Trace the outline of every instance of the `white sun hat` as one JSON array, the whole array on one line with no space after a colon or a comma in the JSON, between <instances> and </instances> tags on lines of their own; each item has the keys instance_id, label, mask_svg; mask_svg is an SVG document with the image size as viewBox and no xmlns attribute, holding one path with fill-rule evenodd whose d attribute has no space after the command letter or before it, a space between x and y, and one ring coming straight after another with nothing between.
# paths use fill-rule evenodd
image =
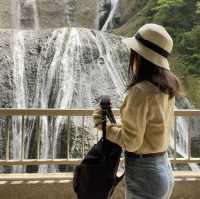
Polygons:
<instances>
[{"instance_id":1,"label":"white sun hat","mask_svg":"<svg viewBox=\"0 0 200 199\"><path fill-rule=\"evenodd\" d=\"M170 70L169 63L167 58L170 54L172 50L173 46L173 41L171 37L164 27L160 25L154 24L145 24L147 25L143 25L133 37L124 39L122 41L126 44L128 48L133 50L146 59L156 65L165 69Z\"/></svg>"}]
</instances>

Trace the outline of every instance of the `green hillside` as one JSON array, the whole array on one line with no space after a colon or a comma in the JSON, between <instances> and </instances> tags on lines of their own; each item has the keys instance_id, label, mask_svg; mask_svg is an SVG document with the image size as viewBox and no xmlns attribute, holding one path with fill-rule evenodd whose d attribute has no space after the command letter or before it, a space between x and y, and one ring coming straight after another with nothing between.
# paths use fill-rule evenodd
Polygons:
<instances>
[{"instance_id":1,"label":"green hillside","mask_svg":"<svg viewBox=\"0 0 200 199\"><path fill-rule=\"evenodd\" d=\"M200 0L124 0L125 2L123 6L121 6L122 14L121 24L119 28L113 30L114 35L115 34L126 36L132 36L137 30L141 26L146 23L154 22L165 26L172 36L174 40L174 47L172 55L170 57L171 68L181 79L185 88L186 95L196 108L200 108Z\"/></svg>"}]
</instances>

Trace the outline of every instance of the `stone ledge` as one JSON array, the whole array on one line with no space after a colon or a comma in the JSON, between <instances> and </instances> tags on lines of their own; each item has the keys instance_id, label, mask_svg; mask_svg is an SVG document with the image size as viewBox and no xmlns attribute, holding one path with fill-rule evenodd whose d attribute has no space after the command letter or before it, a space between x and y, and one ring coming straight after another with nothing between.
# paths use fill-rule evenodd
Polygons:
<instances>
[{"instance_id":1,"label":"stone ledge","mask_svg":"<svg viewBox=\"0 0 200 199\"><path fill-rule=\"evenodd\" d=\"M71 181L73 176L72 173L51 173L49 174L0 174L0 198L3 199L56 199L54 198L63 199L76 199L76 195L74 194ZM173 172L176 180L174 190L171 199L198 199L200 194L200 172L177 172ZM113 199L124 199L124 183L123 180L117 188L112 198Z\"/></svg>"},{"instance_id":2,"label":"stone ledge","mask_svg":"<svg viewBox=\"0 0 200 199\"><path fill-rule=\"evenodd\" d=\"M0 181L27 181L32 180L30 181L39 180L44 180L42 181L49 180L72 180L73 176L73 173L71 172L67 172L69 173L33 173L15 174L0 174ZM200 180L200 170L199 172L189 171L174 171L173 173L176 180L184 180L193 179ZM120 173L119 175L121 175Z\"/></svg>"},{"instance_id":3,"label":"stone ledge","mask_svg":"<svg viewBox=\"0 0 200 199\"><path fill-rule=\"evenodd\" d=\"M24 174L0 174L0 181L30 181L38 180L42 181L49 180L71 180L73 177L73 173L41 173L26 173Z\"/></svg>"}]
</instances>

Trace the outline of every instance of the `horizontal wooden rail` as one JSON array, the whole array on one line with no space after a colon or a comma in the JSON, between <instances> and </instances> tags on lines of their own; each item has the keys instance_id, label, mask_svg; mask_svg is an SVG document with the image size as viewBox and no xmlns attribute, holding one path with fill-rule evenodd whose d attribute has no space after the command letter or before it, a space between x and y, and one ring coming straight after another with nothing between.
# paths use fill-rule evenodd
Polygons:
<instances>
[{"instance_id":1,"label":"horizontal wooden rail","mask_svg":"<svg viewBox=\"0 0 200 199\"><path fill-rule=\"evenodd\" d=\"M72 180L73 176L73 173L71 172L67 172L69 173L35 173L17 174L0 174L0 181L50 181L48 180L52 181L68 180Z\"/></svg>"},{"instance_id":2,"label":"horizontal wooden rail","mask_svg":"<svg viewBox=\"0 0 200 199\"><path fill-rule=\"evenodd\" d=\"M18 109L13 108L9 109L0 109L0 115L3 116L91 116L93 112L93 109Z\"/></svg>"},{"instance_id":3,"label":"horizontal wooden rail","mask_svg":"<svg viewBox=\"0 0 200 199\"><path fill-rule=\"evenodd\" d=\"M0 108L0 116L17 116L15 115L22 116L91 116L94 110L95 109L30 109L25 109L7 108ZM192 116L197 117L195 116L200 116L200 110L184 109L179 109L174 111L175 116ZM119 116L120 115L119 110L120 109L113 109L114 114L117 116Z\"/></svg>"},{"instance_id":4,"label":"horizontal wooden rail","mask_svg":"<svg viewBox=\"0 0 200 199\"><path fill-rule=\"evenodd\" d=\"M42 116L64 116L69 123L69 117L74 116L78 117L82 117L82 124L83 130L85 127L85 117L92 116L94 109L27 109L5 108L0 108L0 115L7 118L5 123L7 136L6 135L7 141L5 147L6 155L5 159L0 160L0 166L8 166L19 165L23 166L32 165L76 165L80 163L81 159L71 159L69 156L69 146L67 148L67 159L54 159L54 155L51 159L42 159L42 157L39 157L40 140L39 131L38 134L37 159L24 159L24 130L22 130L22 136L21 143L23 143L21 147L21 159L14 160L10 159L9 155L10 145L10 138L8 126L12 116L22 116L21 124L23 128L25 124L24 116L35 116L39 119ZM192 158L191 155L191 133L191 118L196 117L200 117L200 110L191 110L187 109L181 110L179 109L174 111L175 118L181 117L185 117L189 118L188 139L188 148L187 146L188 154L188 158L176 158L176 133L174 136L174 157L170 159L172 163L178 164L181 163L186 164L193 163L200 164L200 158ZM119 109L113 109L114 115L119 117L120 113ZM82 143L82 159L85 153L84 143ZM84 142L84 134L81 141ZM69 138L68 140L68 145L69 145ZM39 123L38 128L39 130ZM176 130L176 124L175 127Z\"/></svg>"},{"instance_id":5,"label":"horizontal wooden rail","mask_svg":"<svg viewBox=\"0 0 200 199\"><path fill-rule=\"evenodd\" d=\"M0 166L11 166L16 165L20 166L20 165L24 166L31 165L74 165L74 166L79 164L82 160L83 159L53 159L55 160L49 159L44 159L46 160L41 159L37 160L38 159L27 159L25 160L7 160L9 161L4 160L0 160ZM192 158L188 160L187 158L180 158L172 159L174 158L169 158L172 163L179 164L186 164L193 163L200 164L200 158ZM122 158L121 163L125 160L123 159Z\"/></svg>"},{"instance_id":6,"label":"horizontal wooden rail","mask_svg":"<svg viewBox=\"0 0 200 199\"><path fill-rule=\"evenodd\" d=\"M80 163L82 159L52 159L54 160L50 159L44 159L46 160L41 159L37 160L38 159L26 159L22 160L0 160L0 165L8 166L19 165L27 166L28 165L76 165Z\"/></svg>"},{"instance_id":7,"label":"horizontal wooden rail","mask_svg":"<svg viewBox=\"0 0 200 199\"><path fill-rule=\"evenodd\" d=\"M185 117L183 116L197 117L199 116L200 118L200 110L186 109L179 109L174 111L175 116L180 116Z\"/></svg>"}]
</instances>

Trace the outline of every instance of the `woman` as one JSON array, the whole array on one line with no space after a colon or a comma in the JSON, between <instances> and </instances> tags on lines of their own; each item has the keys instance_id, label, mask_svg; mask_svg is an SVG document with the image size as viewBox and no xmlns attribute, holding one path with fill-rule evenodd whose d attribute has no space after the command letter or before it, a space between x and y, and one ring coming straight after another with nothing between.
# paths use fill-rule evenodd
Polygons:
<instances>
[{"instance_id":1,"label":"woman","mask_svg":"<svg viewBox=\"0 0 200 199\"><path fill-rule=\"evenodd\" d=\"M119 145L125 149L126 199L169 199L172 192L174 181L171 166L166 152L169 145L171 129L173 121L174 100L175 96L180 96L182 92L181 84L176 76L171 72L167 58L172 50L173 42L170 36L163 26L155 24L146 24L140 28L136 34L131 38L123 40L131 51L129 69L129 84L127 88L128 93L120 110L121 118L121 125L109 124L107 128L107 139ZM96 128L100 128L101 120L101 111L99 107L94 112L93 117Z\"/></svg>"}]
</instances>

